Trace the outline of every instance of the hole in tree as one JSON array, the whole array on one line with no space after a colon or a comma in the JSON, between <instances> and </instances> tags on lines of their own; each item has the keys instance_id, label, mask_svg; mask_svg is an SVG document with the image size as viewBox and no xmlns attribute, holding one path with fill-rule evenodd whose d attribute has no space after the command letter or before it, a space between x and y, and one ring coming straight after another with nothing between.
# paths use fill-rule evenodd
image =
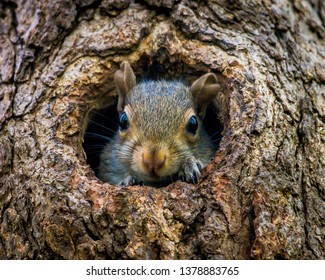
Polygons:
<instances>
[{"instance_id":1,"label":"hole in tree","mask_svg":"<svg viewBox=\"0 0 325 280\"><path fill-rule=\"evenodd\" d=\"M106 144L109 143L116 133L118 133L119 125L119 115L117 111L117 100L116 98L114 105L99 110L95 110L90 113L88 125L84 138L83 148L87 156L87 162L95 172L98 177L100 156ZM198 73L195 69L189 68L179 63L175 65L168 63L154 63L149 67L146 68L147 63L143 60L139 62L138 67L142 71L138 77L137 75L137 84L143 80L157 80L161 79L172 80L172 78L182 81L185 85L190 86L194 80L195 80L205 73L205 72ZM216 151L218 149L222 138L223 126L217 117L219 112L217 107L212 104L208 106L203 122L203 125L211 140ZM137 68L133 66L134 72L137 73ZM172 181L176 181L178 178L174 176ZM169 184L169 182L163 185Z\"/></svg>"}]
</instances>

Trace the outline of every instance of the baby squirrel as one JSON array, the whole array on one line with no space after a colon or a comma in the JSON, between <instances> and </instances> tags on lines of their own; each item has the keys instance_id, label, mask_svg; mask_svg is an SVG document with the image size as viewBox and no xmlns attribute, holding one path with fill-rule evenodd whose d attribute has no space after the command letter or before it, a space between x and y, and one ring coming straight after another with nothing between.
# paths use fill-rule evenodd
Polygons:
<instances>
[{"instance_id":1,"label":"baby squirrel","mask_svg":"<svg viewBox=\"0 0 325 280\"><path fill-rule=\"evenodd\" d=\"M123 186L139 184L158 186L165 185L173 181L175 177L187 182L195 182L201 174L201 170L209 163L214 153L213 145L202 125L202 121L207 107L216 96L220 88L217 78L212 72L204 75L194 82L190 88L179 81L146 81L136 84L136 78L130 65L127 61L122 61L120 70L116 71L114 78L118 95L119 129L112 141L106 144L100 156L99 172L98 176L102 181Z\"/></svg>"}]
</instances>

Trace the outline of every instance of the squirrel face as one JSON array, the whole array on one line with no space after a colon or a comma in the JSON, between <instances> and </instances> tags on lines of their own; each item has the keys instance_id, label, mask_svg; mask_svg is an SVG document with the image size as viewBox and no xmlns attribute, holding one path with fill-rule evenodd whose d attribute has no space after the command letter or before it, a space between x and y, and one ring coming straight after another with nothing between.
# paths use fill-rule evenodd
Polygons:
<instances>
[{"instance_id":1,"label":"squirrel face","mask_svg":"<svg viewBox=\"0 0 325 280\"><path fill-rule=\"evenodd\" d=\"M146 182L156 182L167 181L182 169L188 159L204 153L211 149L211 145L208 145L207 136L202 126L202 121L206 108L215 96L219 88L215 75L211 73L205 75L193 83L190 88L178 81L146 81L136 84L135 76L128 62L124 61L120 69L115 74L114 78L118 94L118 110L120 115L119 128L117 139L119 143L117 157L130 173ZM206 142L207 147L202 146L202 139ZM209 160L211 155L209 152Z\"/></svg>"},{"instance_id":2,"label":"squirrel face","mask_svg":"<svg viewBox=\"0 0 325 280\"><path fill-rule=\"evenodd\" d=\"M135 174L140 174L147 181L151 181L160 180L177 173L186 158L191 155L191 151L200 142L200 132L202 124L196 113L193 109L194 105L190 97L189 89L180 82L154 81L145 81L134 87L131 91L128 98L127 104L120 115L120 123L119 136L122 148L120 152L122 161L129 166Z\"/></svg>"}]
</instances>

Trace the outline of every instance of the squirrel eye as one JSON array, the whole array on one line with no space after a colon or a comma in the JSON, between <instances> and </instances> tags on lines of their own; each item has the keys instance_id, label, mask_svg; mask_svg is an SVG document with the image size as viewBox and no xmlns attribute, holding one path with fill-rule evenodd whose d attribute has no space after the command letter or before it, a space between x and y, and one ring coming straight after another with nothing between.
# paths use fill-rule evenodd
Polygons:
<instances>
[{"instance_id":1,"label":"squirrel eye","mask_svg":"<svg viewBox=\"0 0 325 280\"><path fill-rule=\"evenodd\" d=\"M119 122L120 130L126 130L129 126L129 121L126 113L124 111L120 117Z\"/></svg>"},{"instance_id":2,"label":"squirrel eye","mask_svg":"<svg viewBox=\"0 0 325 280\"><path fill-rule=\"evenodd\" d=\"M187 124L186 129L189 132L193 134L196 134L198 127L198 122L196 116L191 116Z\"/></svg>"}]
</instances>

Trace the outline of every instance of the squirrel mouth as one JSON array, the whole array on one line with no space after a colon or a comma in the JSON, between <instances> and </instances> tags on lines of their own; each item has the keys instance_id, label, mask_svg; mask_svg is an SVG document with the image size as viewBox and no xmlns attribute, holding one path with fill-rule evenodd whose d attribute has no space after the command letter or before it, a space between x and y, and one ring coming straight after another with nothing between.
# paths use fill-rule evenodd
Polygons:
<instances>
[{"instance_id":1,"label":"squirrel mouth","mask_svg":"<svg viewBox=\"0 0 325 280\"><path fill-rule=\"evenodd\" d=\"M162 177L157 174L155 170L151 170L149 173L149 171L144 173L142 173L146 179L150 181L151 180L158 181L162 179Z\"/></svg>"},{"instance_id":2,"label":"squirrel mouth","mask_svg":"<svg viewBox=\"0 0 325 280\"><path fill-rule=\"evenodd\" d=\"M157 174L155 170L154 169L150 171L149 176L154 178L158 178L161 176L157 175Z\"/></svg>"}]
</instances>

